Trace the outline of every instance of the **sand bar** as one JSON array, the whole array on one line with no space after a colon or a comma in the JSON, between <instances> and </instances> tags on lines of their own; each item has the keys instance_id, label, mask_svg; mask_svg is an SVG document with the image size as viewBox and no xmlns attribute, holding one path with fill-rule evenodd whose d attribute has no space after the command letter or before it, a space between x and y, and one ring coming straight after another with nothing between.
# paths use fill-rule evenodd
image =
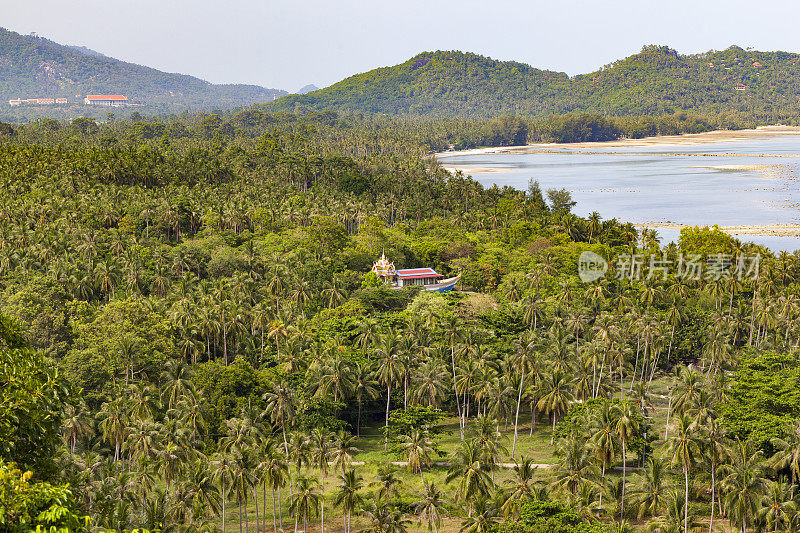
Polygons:
<instances>
[{"instance_id":1,"label":"sand bar","mask_svg":"<svg viewBox=\"0 0 800 533\"><path fill-rule=\"evenodd\" d=\"M767 236L796 237L800 236L800 223L790 223L786 224L746 225L719 226L719 229L730 235L752 235ZM650 223L632 224L638 228L660 229L679 230L688 227L697 227L695 226L669 222L667 223Z\"/></svg>"},{"instance_id":2,"label":"sand bar","mask_svg":"<svg viewBox=\"0 0 800 533\"><path fill-rule=\"evenodd\" d=\"M648 137L640 139L622 139L613 141L570 143L539 143L517 146L476 148L467 150L440 152L433 154L438 159L457 156L511 153L532 153L543 151L616 147L640 147L664 145L684 145L688 146L701 144L789 135L800 135L800 127L792 126L774 125L742 130L717 130L704 133ZM713 154L717 156L722 154Z\"/></svg>"}]
</instances>

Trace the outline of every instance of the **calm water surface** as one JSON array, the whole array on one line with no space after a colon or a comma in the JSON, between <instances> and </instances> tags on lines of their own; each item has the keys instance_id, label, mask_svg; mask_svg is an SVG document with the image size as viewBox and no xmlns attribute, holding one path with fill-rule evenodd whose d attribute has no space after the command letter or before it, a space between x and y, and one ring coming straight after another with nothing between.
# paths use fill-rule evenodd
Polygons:
<instances>
[{"instance_id":1,"label":"calm water surface","mask_svg":"<svg viewBox=\"0 0 800 533\"><path fill-rule=\"evenodd\" d=\"M471 168L470 174L484 185L510 186L526 190L529 179L539 180L542 190L563 187L571 191L577 203L574 213L584 216L596 210L605 218L615 218L636 223L676 223L694 225L754 225L800 223L800 136L788 136L724 141L691 145L665 144L650 146L571 148L552 148L532 153L461 155L442 158L443 164ZM775 250L800 250L800 237L740 235L739 239L766 245ZM678 230L657 228L663 244L677 239ZM481 168L503 170L481 172Z\"/></svg>"}]
</instances>

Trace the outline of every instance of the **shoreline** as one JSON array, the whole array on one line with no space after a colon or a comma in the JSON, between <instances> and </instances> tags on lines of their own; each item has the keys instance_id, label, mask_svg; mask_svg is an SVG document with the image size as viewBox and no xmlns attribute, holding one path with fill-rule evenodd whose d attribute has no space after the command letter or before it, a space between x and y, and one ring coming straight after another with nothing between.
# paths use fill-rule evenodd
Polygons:
<instances>
[{"instance_id":1,"label":"shoreline","mask_svg":"<svg viewBox=\"0 0 800 533\"><path fill-rule=\"evenodd\" d=\"M772 125L774 126L762 126L754 129L736 130L715 130L702 133L647 137L639 139L622 139L611 141L597 141L570 143L537 143L513 146L486 147L455 151L435 152L432 157L440 160L452 157L471 155L523 153L534 153L542 151L606 147L640 147L664 145L679 145L690 146L725 141L729 141L790 135L800 135L800 127L794 126ZM463 167L449 166L456 170Z\"/></svg>"},{"instance_id":2,"label":"shoreline","mask_svg":"<svg viewBox=\"0 0 800 533\"><path fill-rule=\"evenodd\" d=\"M742 235L753 236L784 237L800 237L800 223L785 223L783 224L745 224L722 226L717 226L720 230L729 235L734 236ZM669 223L635 223L632 225L638 229L646 228L651 229L679 230L689 227L714 227L714 224L708 225L686 224L667 222Z\"/></svg>"}]
</instances>

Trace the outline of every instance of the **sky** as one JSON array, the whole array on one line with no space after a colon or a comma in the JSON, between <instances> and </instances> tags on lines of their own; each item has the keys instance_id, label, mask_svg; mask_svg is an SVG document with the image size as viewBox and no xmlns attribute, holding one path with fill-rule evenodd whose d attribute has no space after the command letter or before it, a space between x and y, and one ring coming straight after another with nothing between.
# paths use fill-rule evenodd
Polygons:
<instances>
[{"instance_id":1,"label":"sky","mask_svg":"<svg viewBox=\"0 0 800 533\"><path fill-rule=\"evenodd\" d=\"M685 0L614 0L440 1L268 0L38 0L34 1L0 0L0 26L25 34L33 32L60 43L86 46L109 56L171 72L189 74L217 83L248 83L291 91L311 83L323 88L352 74L399 63L425 50L465 50L503 60L514 60L572 75L588 72L639 51L644 44L668 45L685 54L725 48L733 44L760 50L800 52L800 34L796 29L800 3L795 1Z\"/></svg>"}]
</instances>

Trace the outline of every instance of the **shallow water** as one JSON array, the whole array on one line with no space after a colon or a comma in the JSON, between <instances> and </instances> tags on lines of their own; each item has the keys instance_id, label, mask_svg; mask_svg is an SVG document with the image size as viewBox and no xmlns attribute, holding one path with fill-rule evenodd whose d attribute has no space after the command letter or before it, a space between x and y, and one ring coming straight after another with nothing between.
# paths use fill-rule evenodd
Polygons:
<instances>
[{"instance_id":1,"label":"shallow water","mask_svg":"<svg viewBox=\"0 0 800 533\"><path fill-rule=\"evenodd\" d=\"M470 168L472 176L484 185L510 186L526 190L530 179L538 180L543 191L552 188L567 188L577 203L573 211L583 217L596 210L604 219L613 217L638 224L739 225L755 225L800 223L800 136L788 136L734 140L697 144L667 144L644 146L573 148L549 147L525 153L503 154L458 155L442 158L442 164ZM775 251L800 249L800 237L741 234L736 238L765 245ZM656 228L664 243L676 240L679 232L674 229ZM479 168L493 169L493 172L480 172Z\"/></svg>"}]
</instances>

